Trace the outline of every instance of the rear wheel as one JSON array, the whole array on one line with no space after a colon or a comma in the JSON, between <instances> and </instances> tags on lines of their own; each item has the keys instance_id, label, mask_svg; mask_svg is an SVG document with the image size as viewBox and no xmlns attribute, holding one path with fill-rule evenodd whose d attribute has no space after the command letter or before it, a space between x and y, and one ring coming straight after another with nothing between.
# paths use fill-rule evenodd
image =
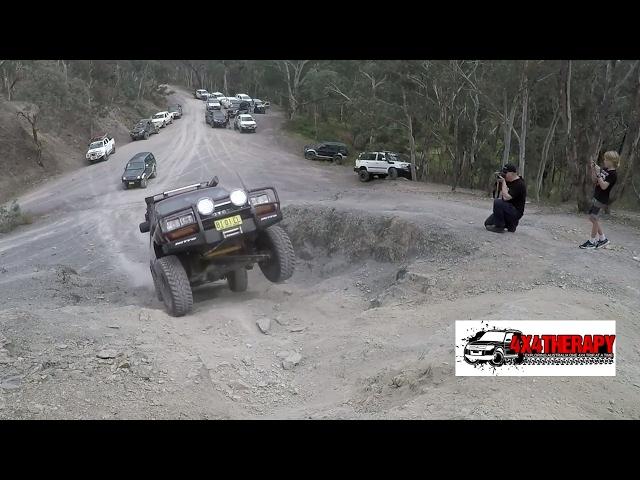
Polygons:
<instances>
[{"instance_id":1,"label":"rear wheel","mask_svg":"<svg viewBox=\"0 0 640 480\"><path fill-rule=\"evenodd\" d=\"M370 176L368 171L364 169L363 169L358 172L358 174L359 180L362 182L367 182L370 180Z\"/></svg>"},{"instance_id":2,"label":"rear wheel","mask_svg":"<svg viewBox=\"0 0 640 480\"><path fill-rule=\"evenodd\" d=\"M105 152L105 155L103 157L104 161L107 161L109 158L109 154Z\"/></svg>"},{"instance_id":3,"label":"rear wheel","mask_svg":"<svg viewBox=\"0 0 640 480\"><path fill-rule=\"evenodd\" d=\"M227 278L228 285L231 291L236 292L242 292L246 291L248 284L248 274L246 268L241 268L228 273Z\"/></svg>"},{"instance_id":4,"label":"rear wheel","mask_svg":"<svg viewBox=\"0 0 640 480\"><path fill-rule=\"evenodd\" d=\"M275 225L266 229L261 235L260 241L262 245L269 253L271 257L268 261L259 262L259 267L267 279L272 282L277 283L287 280L292 276L295 266L295 254L290 240L287 234L281 227Z\"/></svg>"},{"instance_id":5,"label":"rear wheel","mask_svg":"<svg viewBox=\"0 0 640 480\"><path fill-rule=\"evenodd\" d=\"M388 169L388 175L390 179L394 180L398 178L398 172L396 168L392 167Z\"/></svg>"},{"instance_id":6,"label":"rear wheel","mask_svg":"<svg viewBox=\"0 0 640 480\"><path fill-rule=\"evenodd\" d=\"M311 160L315 159L315 154L312 152L305 152L305 158L309 160Z\"/></svg>"},{"instance_id":7,"label":"rear wheel","mask_svg":"<svg viewBox=\"0 0 640 480\"><path fill-rule=\"evenodd\" d=\"M158 280L163 301L168 312L173 316L182 316L188 313L192 309L193 303L192 291L187 274L179 259L174 255L159 258L156 263Z\"/></svg>"},{"instance_id":8,"label":"rear wheel","mask_svg":"<svg viewBox=\"0 0 640 480\"><path fill-rule=\"evenodd\" d=\"M333 162L338 165L342 164L342 156L338 154L333 157Z\"/></svg>"}]
</instances>

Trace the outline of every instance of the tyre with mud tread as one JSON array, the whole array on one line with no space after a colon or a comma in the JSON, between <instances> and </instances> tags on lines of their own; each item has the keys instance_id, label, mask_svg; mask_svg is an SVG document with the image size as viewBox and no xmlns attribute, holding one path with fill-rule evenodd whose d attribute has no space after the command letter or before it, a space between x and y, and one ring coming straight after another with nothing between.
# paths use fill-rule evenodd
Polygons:
<instances>
[{"instance_id":1,"label":"tyre with mud tread","mask_svg":"<svg viewBox=\"0 0 640 480\"><path fill-rule=\"evenodd\" d=\"M171 316L182 316L188 313L192 309L193 303L193 299L192 292L188 276L182 264L177 256L173 255L169 255L158 259L156 263L159 280L160 288L164 304Z\"/></svg>"},{"instance_id":2,"label":"tyre with mud tread","mask_svg":"<svg viewBox=\"0 0 640 480\"><path fill-rule=\"evenodd\" d=\"M309 152L305 152L305 159L310 160L314 160L315 158L315 154L313 152L307 151Z\"/></svg>"},{"instance_id":3,"label":"tyre with mud tread","mask_svg":"<svg viewBox=\"0 0 640 480\"><path fill-rule=\"evenodd\" d=\"M333 162L338 165L341 165L342 163L342 156L340 154L336 154L333 158Z\"/></svg>"},{"instance_id":4,"label":"tyre with mud tread","mask_svg":"<svg viewBox=\"0 0 640 480\"><path fill-rule=\"evenodd\" d=\"M388 169L388 177L392 180L396 180L398 177L398 172L396 168L392 167Z\"/></svg>"},{"instance_id":5,"label":"tyre with mud tread","mask_svg":"<svg viewBox=\"0 0 640 480\"><path fill-rule=\"evenodd\" d=\"M246 291L248 284L248 274L246 268L241 268L228 273L227 276L227 282L229 287L231 291L236 292L242 292Z\"/></svg>"},{"instance_id":6,"label":"tyre with mud tread","mask_svg":"<svg viewBox=\"0 0 640 480\"><path fill-rule=\"evenodd\" d=\"M105 155L103 156L103 160L106 161L108 161L109 157L109 155L105 150Z\"/></svg>"},{"instance_id":7,"label":"tyre with mud tread","mask_svg":"<svg viewBox=\"0 0 640 480\"><path fill-rule=\"evenodd\" d=\"M149 133L145 131L144 135L144 139L147 140L149 139Z\"/></svg>"},{"instance_id":8,"label":"tyre with mud tread","mask_svg":"<svg viewBox=\"0 0 640 480\"><path fill-rule=\"evenodd\" d=\"M497 349L494 353L493 357L489 362L492 366L496 367L501 366L504 364L505 360L504 354L501 349Z\"/></svg>"},{"instance_id":9,"label":"tyre with mud tread","mask_svg":"<svg viewBox=\"0 0 640 480\"><path fill-rule=\"evenodd\" d=\"M156 178L157 174L157 168L155 165L153 168L153 171L151 175L150 174L150 178Z\"/></svg>"},{"instance_id":10,"label":"tyre with mud tread","mask_svg":"<svg viewBox=\"0 0 640 480\"><path fill-rule=\"evenodd\" d=\"M295 266L295 254L290 240L287 234L280 226L274 225L264 230L261 235L261 243L269 251L271 258L267 261L259 262L259 267L267 279L275 284L287 280L292 276Z\"/></svg>"},{"instance_id":11,"label":"tyre with mud tread","mask_svg":"<svg viewBox=\"0 0 640 480\"><path fill-rule=\"evenodd\" d=\"M157 261L156 260L152 260L150 264L150 268L154 285L155 290L157 299L162 302L163 300L161 288L161 285L158 278L158 275L154 269L154 265Z\"/></svg>"},{"instance_id":12,"label":"tyre with mud tread","mask_svg":"<svg viewBox=\"0 0 640 480\"><path fill-rule=\"evenodd\" d=\"M358 174L359 180L362 182L368 182L370 179L370 175L368 171L364 169L363 169L358 172Z\"/></svg>"},{"instance_id":13,"label":"tyre with mud tread","mask_svg":"<svg viewBox=\"0 0 640 480\"><path fill-rule=\"evenodd\" d=\"M142 179L140 183L141 188L147 188L148 182L146 178L144 179Z\"/></svg>"}]
</instances>

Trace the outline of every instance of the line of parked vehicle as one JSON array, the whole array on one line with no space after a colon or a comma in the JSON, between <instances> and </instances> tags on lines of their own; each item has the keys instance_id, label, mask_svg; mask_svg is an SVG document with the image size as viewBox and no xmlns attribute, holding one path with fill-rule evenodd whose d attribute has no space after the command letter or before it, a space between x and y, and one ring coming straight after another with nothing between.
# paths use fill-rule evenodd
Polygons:
<instances>
[{"instance_id":1,"label":"line of parked vehicle","mask_svg":"<svg viewBox=\"0 0 640 480\"><path fill-rule=\"evenodd\" d=\"M406 160L405 156L397 152L385 151L376 151L372 152L361 152L355 162L354 172L358 174L360 182L367 182L375 178L389 178L393 180L401 177L413 180L414 172L419 168ZM304 148L304 157L309 160L330 160L337 164L343 164L349 155L348 147L343 143L337 142L322 142L312 145L306 145Z\"/></svg>"},{"instance_id":2,"label":"line of parked vehicle","mask_svg":"<svg viewBox=\"0 0 640 480\"><path fill-rule=\"evenodd\" d=\"M231 119L233 118L233 128L241 133L246 132L256 133L257 129L257 123L251 113L258 114L266 114L267 110L270 106L270 102L264 102L259 99L253 99L246 94L238 94L234 97L226 97L222 92L216 92L210 93L203 89L194 90L194 97L205 101L205 122L213 128L228 128Z\"/></svg>"}]
</instances>

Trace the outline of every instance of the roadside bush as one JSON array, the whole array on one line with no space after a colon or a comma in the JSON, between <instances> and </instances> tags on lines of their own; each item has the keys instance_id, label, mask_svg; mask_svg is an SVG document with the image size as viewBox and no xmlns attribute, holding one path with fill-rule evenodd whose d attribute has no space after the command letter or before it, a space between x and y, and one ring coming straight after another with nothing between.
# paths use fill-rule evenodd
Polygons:
<instances>
[{"instance_id":1,"label":"roadside bush","mask_svg":"<svg viewBox=\"0 0 640 480\"><path fill-rule=\"evenodd\" d=\"M4 206L0 206L0 233L7 233L19 226L32 223L32 220L30 216L21 211L20 207L15 200L8 208Z\"/></svg>"}]
</instances>

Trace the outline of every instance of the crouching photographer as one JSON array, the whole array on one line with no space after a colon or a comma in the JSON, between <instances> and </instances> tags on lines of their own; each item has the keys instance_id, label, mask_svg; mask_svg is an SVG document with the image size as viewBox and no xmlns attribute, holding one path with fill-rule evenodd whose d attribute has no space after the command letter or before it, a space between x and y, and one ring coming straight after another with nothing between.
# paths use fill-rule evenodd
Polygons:
<instances>
[{"instance_id":1,"label":"crouching photographer","mask_svg":"<svg viewBox=\"0 0 640 480\"><path fill-rule=\"evenodd\" d=\"M524 213L526 197L526 186L524 180L517 174L517 170L515 166L511 164L506 164L500 172L496 172L498 185L497 186L497 194L493 204L493 214L489 216L485 222L485 227L490 231L498 233L503 233L505 228L510 232L515 232L519 222Z\"/></svg>"}]
</instances>

